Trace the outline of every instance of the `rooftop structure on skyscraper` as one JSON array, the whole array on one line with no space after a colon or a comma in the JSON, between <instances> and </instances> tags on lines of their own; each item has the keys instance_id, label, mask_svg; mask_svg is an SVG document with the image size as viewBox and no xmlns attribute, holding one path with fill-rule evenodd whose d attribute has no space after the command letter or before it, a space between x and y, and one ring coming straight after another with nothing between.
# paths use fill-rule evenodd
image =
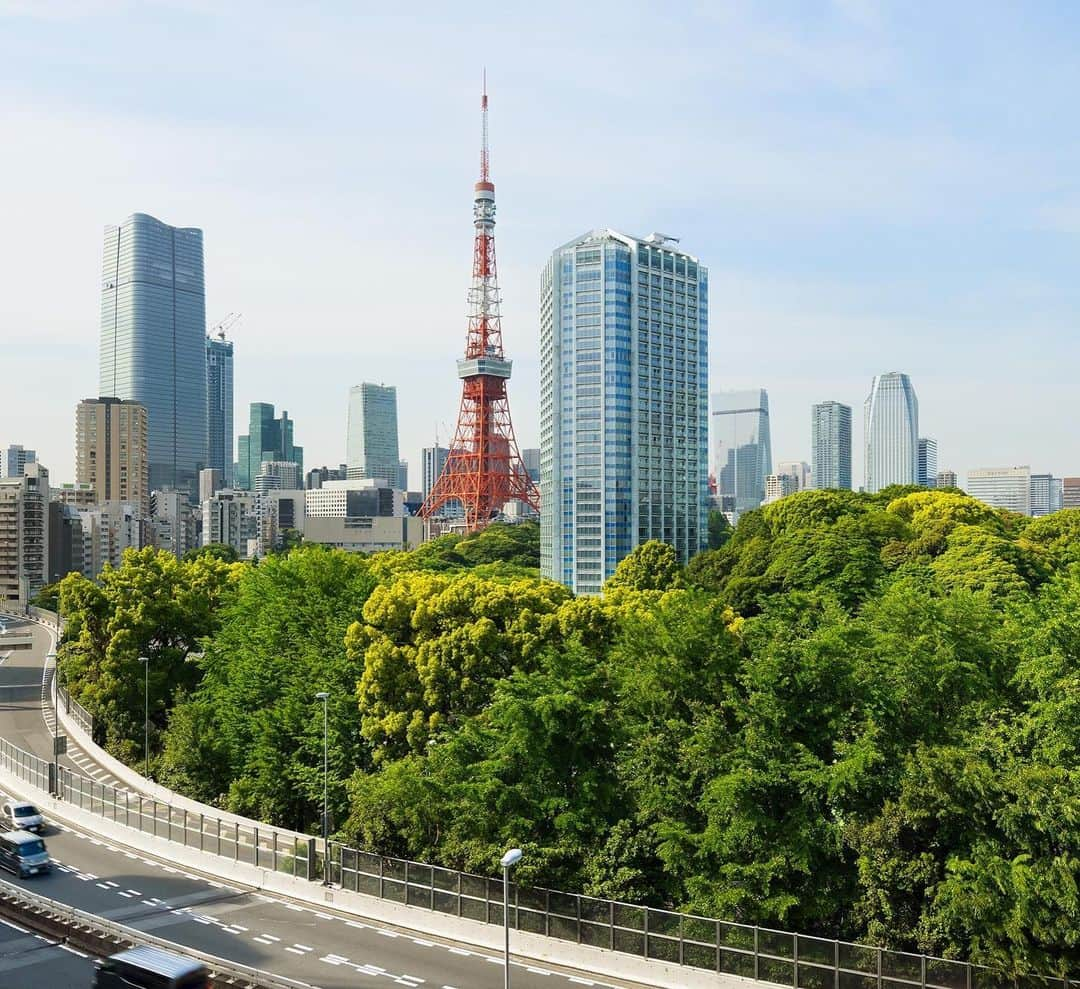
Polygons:
<instances>
[{"instance_id":1,"label":"rooftop structure on skyscraper","mask_svg":"<svg viewBox=\"0 0 1080 989\"><path fill-rule=\"evenodd\" d=\"M471 531L484 527L499 514L506 503L515 497L539 511L539 493L521 461L511 421L507 393L512 364L504 355L494 239L495 215L495 186L490 180L488 142L488 99L485 85L482 97L482 134L480 179L475 185L474 212L475 229L473 279L469 294L469 314L465 356L458 361L458 375L463 382L462 398L456 430L444 468L420 511L425 520L438 517L449 503L462 506L464 529Z\"/></svg>"}]
</instances>

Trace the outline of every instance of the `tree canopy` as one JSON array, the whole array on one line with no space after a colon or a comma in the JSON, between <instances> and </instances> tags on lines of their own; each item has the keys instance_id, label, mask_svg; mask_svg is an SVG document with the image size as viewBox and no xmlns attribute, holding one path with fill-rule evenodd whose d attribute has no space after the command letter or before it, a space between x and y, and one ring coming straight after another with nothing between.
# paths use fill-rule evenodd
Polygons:
<instances>
[{"instance_id":1,"label":"tree canopy","mask_svg":"<svg viewBox=\"0 0 1080 989\"><path fill-rule=\"evenodd\" d=\"M899 487L872 496L840 491L806 491L746 514L685 566L665 543L645 542L620 562L600 598L580 598L539 576L536 526L492 527L475 536L444 536L413 552L360 557L304 545L250 566L202 553L181 563L150 551L129 555L97 585L73 576L61 583L60 602L69 623L61 660L74 692L99 718L111 748L131 759L142 714L138 656L149 655L157 771L169 784L211 802L303 830L319 827L322 722L315 692L328 690L331 805L338 837L380 852L490 873L507 844L525 848L520 880L729 919L983 962L1003 972L1077 973L1080 952L1080 510L1030 520L991 508L959 492Z\"/></svg>"}]
</instances>

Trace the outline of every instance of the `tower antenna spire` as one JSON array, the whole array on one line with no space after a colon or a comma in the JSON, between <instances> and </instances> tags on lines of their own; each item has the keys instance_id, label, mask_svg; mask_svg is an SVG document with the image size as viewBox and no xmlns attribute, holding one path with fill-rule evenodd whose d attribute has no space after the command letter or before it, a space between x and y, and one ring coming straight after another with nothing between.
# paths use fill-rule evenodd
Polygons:
<instances>
[{"instance_id":1,"label":"tower antenna spire","mask_svg":"<svg viewBox=\"0 0 1080 989\"><path fill-rule=\"evenodd\" d=\"M486 66L482 71L482 96L481 100L482 120L481 172L480 179L483 183L490 181L489 164L488 123L488 100L486 84Z\"/></svg>"}]
</instances>

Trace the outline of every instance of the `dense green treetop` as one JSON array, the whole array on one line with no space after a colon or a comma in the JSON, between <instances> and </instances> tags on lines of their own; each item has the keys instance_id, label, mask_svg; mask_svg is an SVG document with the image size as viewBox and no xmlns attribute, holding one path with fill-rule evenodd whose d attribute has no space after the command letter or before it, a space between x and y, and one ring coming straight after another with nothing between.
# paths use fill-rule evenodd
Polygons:
<instances>
[{"instance_id":1,"label":"dense green treetop","mask_svg":"<svg viewBox=\"0 0 1080 989\"><path fill-rule=\"evenodd\" d=\"M539 577L537 528L492 526L478 536L444 536L414 552L361 557L304 545L251 566L200 554L182 563L151 551L130 555L98 584L66 577L59 595L69 622L61 668L120 756L141 755L141 655L150 655L155 769L170 784L201 799L303 830L320 826L322 709L314 693L329 691L330 801L338 837L378 851L491 874L508 844L525 848L521 880L746 922L984 962L1004 972L1078 973L1080 963L1080 509L1032 520L988 507L958 491L897 487L872 495L837 491L805 491L747 514L684 567L664 543L646 542L621 562L601 598L579 598Z\"/></svg>"}]
</instances>

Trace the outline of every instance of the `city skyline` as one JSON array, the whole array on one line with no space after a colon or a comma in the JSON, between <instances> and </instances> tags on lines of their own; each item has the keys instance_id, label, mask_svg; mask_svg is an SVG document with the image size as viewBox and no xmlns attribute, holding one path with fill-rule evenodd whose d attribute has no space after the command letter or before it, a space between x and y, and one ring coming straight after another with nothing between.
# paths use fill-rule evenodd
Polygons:
<instances>
[{"instance_id":1,"label":"city skyline","mask_svg":"<svg viewBox=\"0 0 1080 989\"><path fill-rule=\"evenodd\" d=\"M460 288L468 273L461 217L474 165L476 67L448 53L445 37L479 33L488 51L504 226L501 249L506 339L515 360L516 425L522 447L539 442L538 329L533 308L536 278L551 247L589 225L611 224L635 234L676 228L713 267L711 390L768 387L776 458L809 459L808 408L824 394L857 408L869 378L882 367L902 367L917 381L927 429L940 443L942 466L959 471L984 463L1030 463L1059 476L1077 474L1080 449L1063 417L1038 400L1047 388L1068 392L1080 293L1073 280L1080 198L1059 167L1076 144L1055 125L1075 77L1060 25L1038 15L979 10L981 33L965 34L976 7L962 2L942 12L938 33L968 54L972 73L962 82L934 67L936 48L918 35L917 17L873 4L819 4L789 16L726 9L648 22L657 41L685 54L665 67L693 93L685 109L655 118L649 135L689 165L675 188L654 163L612 180L581 182L603 149L630 149L636 136L617 123L663 106L644 79L615 91L546 65L544 51L522 52L506 42L533 28L550 41L549 12L454 22L436 9L416 25L405 71L385 72L403 23L391 13L333 27L333 12L315 12L304 29L327 49L353 45L369 59L334 69L284 45L298 14L246 18L244 3L219 11L181 6L155 17L106 1L88 7L44 2L0 8L0 50L12 71L2 121L26 153L8 163L17 197L0 259L22 292L0 301L0 324L25 337L26 359L52 369L58 384L30 434L19 423L19 409L36 398L33 379L19 380L0 400L7 436L34 446L59 481L75 476L69 409L96 388L83 369L98 358L93 320L102 225L136 210L205 230L209 321L241 308L236 408L265 397L295 412L316 439L310 462L337 463L344 434L336 396L362 376L399 384L401 447L412 463L437 432L445 444L459 402L452 370L464 336ZM207 17L217 26L203 70L154 64L152 40L167 30L189 31ZM562 146L553 135L574 132L572 99L583 85L585 98L615 101L595 140ZM362 137L338 133L337 103L374 84L383 90ZM424 292L410 300L404 327L398 300L416 272L396 273L395 257L424 229ZM225 42L243 22L282 63L273 70ZM601 10L584 13L566 59L595 45L611 24ZM80 74L33 63L45 41ZM1022 78L990 70L1037 50ZM221 143L230 153L193 163L188 147ZM379 246L354 224L356 215L382 231ZM57 240L41 216L63 216L65 236ZM625 51L610 41L594 58L621 60ZM147 92L131 82L161 73L161 82ZM1036 410L1038 422L1019 421L1016 408ZM284 198L288 208L268 214L264 204ZM321 146L317 162L298 146ZM795 117L813 104L812 125ZM852 474L863 474L857 445Z\"/></svg>"}]
</instances>

